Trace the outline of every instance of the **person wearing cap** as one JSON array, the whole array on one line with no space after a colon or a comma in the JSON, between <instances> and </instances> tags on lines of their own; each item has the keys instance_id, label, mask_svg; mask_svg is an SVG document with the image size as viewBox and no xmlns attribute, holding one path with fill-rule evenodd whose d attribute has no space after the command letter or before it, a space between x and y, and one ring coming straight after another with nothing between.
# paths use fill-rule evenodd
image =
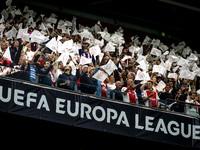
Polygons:
<instances>
[{"instance_id":1,"label":"person wearing cap","mask_svg":"<svg viewBox=\"0 0 200 150\"><path fill-rule=\"evenodd\" d=\"M66 65L64 68L64 73L60 74L58 78L57 85L57 86L62 88L74 90L75 83L77 82L76 76L75 76L71 74L72 70L72 67L70 65Z\"/></svg>"}]
</instances>

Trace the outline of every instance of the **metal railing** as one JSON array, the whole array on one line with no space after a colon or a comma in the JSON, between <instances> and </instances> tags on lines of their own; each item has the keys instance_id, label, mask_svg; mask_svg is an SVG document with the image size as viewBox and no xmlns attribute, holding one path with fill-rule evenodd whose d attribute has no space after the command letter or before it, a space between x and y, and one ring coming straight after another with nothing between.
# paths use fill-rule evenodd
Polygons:
<instances>
[{"instance_id":1,"label":"metal railing","mask_svg":"<svg viewBox=\"0 0 200 150\"><path fill-rule=\"evenodd\" d=\"M8 67L3 69L7 69L7 71L0 75L2 78L2 76L16 79L21 80L26 82L30 82L36 84L40 84L44 86L51 86L55 88L61 88L65 90L69 90L76 93L81 93L85 94L85 93L90 95L97 96L95 92L97 91L99 87L95 85L91 85L74 81L70 81L65 84L61 86L60 82L61 83L65 83L66 81L66 79L59 79L61 78L56 79L56 84L52 84L51 77L52 76L47 75L37 74L35 77L35 79L31 79L30 76L30 72L18 70L16 70L12 68L8 69ZM180 113L192 116L199 117L199 111L200 105L192 103L189 103L173 99L168 99L164 100L159 100L161 105L159 108L156 108L157 109L164 109L167 111L172 111L178 113ZM106 97L102 97L102 98L106 98L114 100L119 100L119 99L116 98L116 92L114 89L111 96L110 95L111 98ZM148 100L148 105L147 107L155 108L155 107L152 107L152 103L151 100ZM0 69L2 69L2 66L0 66ZM122 100L120 100L122 103L124 101ZM124 103L128 103L126 102L124 102Z\"/></svg>"}]
</instances>

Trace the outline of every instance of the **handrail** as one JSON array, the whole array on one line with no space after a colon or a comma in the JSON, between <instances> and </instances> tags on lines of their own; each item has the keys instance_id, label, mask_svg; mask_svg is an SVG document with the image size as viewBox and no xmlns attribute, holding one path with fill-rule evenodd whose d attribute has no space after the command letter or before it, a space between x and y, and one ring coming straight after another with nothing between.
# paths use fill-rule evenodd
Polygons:
<instances>
[{"instance_id":1,"label":"handrail","mask_svg":"<svg viewBox=\"0 0 200 150\"><path fill-rule=\"evenodd\" d=\"M200 105L198 104L190 103L178 100L167 98L165 101L165 109L167 109L166 105L167 107L167 101L179 102L177 103L181 104L180 103L184 106L184 112L183 110L184 114L186 114L192 116L199 117L199 111ZM191 108L188 107L189 105L190 107Z\"/></svg>"},{"instance_id":2,"label":"handrail","mask_svg":"<svg viewBox=\"0 0 200 150\"><path fill-rule=\"evenodd\" d=\"M187 104L188 105L196 107L196 113L198 113L198 112L197 108L200 107L200 105L191 103L189 103L178 100L167 98L165 101L165 110L167 110L167 101L171 101L175 102L180 103L183 105ZM89 86L94 86L92 87L98 88L94 85L89 85L84 83L80 83L76 84L78 83L72 81L71 83L73 83L73 85L72 89L65 89L67 90L71 90L75 92L76 93L84 93L82 94L86 93L84 91L82 92L79 87L80 85L78 87L78 84ZM46 84L41 83L38 81L38 77L43 76L49 77L45 75L38 74L37 76L36 74L36 78L35 83L44 85L45 86ZM100 97L102 98L106 98L112 100L116 100L115 97L115 93L114 91L111 99L106 97ZM22 80L26 82L30 80L25 79L27 78L23 79L22 78L24 77L20 76L19 75L19 79L17 76L17 79ZM151 100L148 100L149 104L148 107L152 107L152 103ZM27 72L22 70L21 70L18 72ZM10 78L14 78L16 77L12 77ZM93 93L92 95L94 95ZM124 103L126 103L125 101ZM187 114L186 112L185 114ZM56 87L57 89L57 86Z\"/></svg>"},{"instance_id":3,"label":"handrail","mask_svg":"<svg viewBox=\"0 0 200 150\"><path fill-rule=\"evenodd\" d=\"M186 102L178 100L167 98L165 101L165 106L167 102L168 101L172 101L180 103L192 105L199 106L200 108L200 105Z\"/></svg>"}]
</instances>

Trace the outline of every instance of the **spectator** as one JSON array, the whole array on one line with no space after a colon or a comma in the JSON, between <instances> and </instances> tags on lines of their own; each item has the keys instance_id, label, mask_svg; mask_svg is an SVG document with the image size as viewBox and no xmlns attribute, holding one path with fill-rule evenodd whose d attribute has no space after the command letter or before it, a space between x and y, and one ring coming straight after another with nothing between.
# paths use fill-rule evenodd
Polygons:
<instances>
[{"instance_id":1,"label":"spectator","mask_svg":"<svg viewBox=\"0 0 200 150\"><path fill-rule=\"evenodd\" d=\"M127 82L127 87L123 87L122 89L123 95L123 100L124 102L128 102L138 104L137 95L134 89L135 86L136 88L135 84L134 84L132 79L129 79Z\"/></svg>"},{"instance_id":2,"label":"spectator","mask_svg":"<svg viewBox=\"0 0 200 150\"><path fill-rule=\"evenodd\" d=\"M156 91L157 83L157 77L154 75L151 80L152 80L153 84L153 86L152 87L154 91Z\"/></svg>"},{"instance_id":3,"label":"spectator","mask_svg":"<svg viewBox=\"0 0 200 150\"><path fill-rule=\"evenodd\" d=\"M45 61L44 63L44 67L41 69L40 69L39 73L41 74L39 79L39 83L52 86L54 87L56 83L54 78L53 71L53 67L55 64L55 63L54 61L51 65L49 61Z\"/></svg>"},{"instance_id":4,"label":"spectator","mask_svg":"<svg viewBox=\"0 0 200 150\"><path fill-rule=\"evenodd\" d=\"M64 69L63 64L63 62L61 61L55 63L58 65L58 66L54 68L54 75L56 79L60 76L58 75L61 75L62 74Z\"/></svg>"},{"instance_id":5,"label":"spectator","mask_svg":"<svg viewBox=\"0 0 200 150\"><path fill-rule=\"evenodd\" d=\"M89 51L87 47L88 46L83 46L82 49L79 50L79 54L82 56L86 57L87 58L91 58L91 54L90 56Z\"/></svg>"},{"instance_id":6,"label":"spectator","mask_svg":"<svg viewBox=\"0 0 200 150\"><path fill-rule=\"evenodd\" d=\"M196 110L196 111L198 114L199 116L200 108L200 95L196 96L194 100L195 104L196 105L198 106L195 106Z\"/></svg>"},{"instance_id":7,"label":"spectator","mask_svg":"<svg viewBox=\"0 0 200 150\"><path fill-rule=\"evenodd\" d=\"M21 67L21 70L28 71L29 73L27 77L26 76L27 80L29 80L31 82L35 83L36 77L36 76L38 73L38 71L35 65L33 65L33 60L29 60L27 64L23 64Z\"/></svg>"},{"instance_id":8,"label":"spectator","mask_svg":"<svg viewBox=\"0 0 200 150\"><path fill-rule=\"evenodd\" d=\"M24 64L26 64L27 58L26 60L26 56L21 56L19 60L18 66L19 64L20 66Z\"/></svg>"},{"instance_id":9,"label":"spectator","mask_svg":"<svg viewBox=\"0 0 200 150\"><path fill-rule=\"evenodd\" d=\"M191 115L196 113L195 107L192 105L186 104L185 107L185 114L186 114L190 115L191 113ZM188 103L194 104L196 102L194 100L196 96L196 92L189 92L189 96L187 98L185 102Z\"/></svg>"},{"instance_id":10,"label":"spectator","mask_svg":"<svg viewBox=\"0 0 200 150\"><path fill-rule=\"evenodd\" d=\"M167 84L165 88L165 92L162 92L159 97L160 97L161 100L172 99L173 99L173 95L169 92L171 88L171 85L169 84Z\"/></svg>"},{"instance_id":11,"label":"spectator","mask_svg":"<svg viewBox=\"0 0 200 150\"><path fill-rule=\"evenodd\" d=\"M171 80L168 82L171 87L169 92L173 95L173 98L175 98L176 88L174 85L174 82Z\"/></svg>"},{"instance_id":12,"label":"spectator","mask_svg":"<svg viewBox=\"0 0 200 150\"><path fill-rule=\"evenodd\" d=\"M107 85L108 89L113 90L116 88L115 81L114 75L113 77L112 74L109 78L109 83Z\"/></svg>"},{"instance_id":13,"label":"spectator","mask_svg":"<svg viewBox=\"0 0 200 150\"><path fill-rule=\"evenodd\" d=\"M173 104L170 108L171 111L174 111L183 113L184 111L185 104L180 102L176 103L173 103ZM183 89L182 93L179 94L181 95L177 97L177 100L180 101L185 102L186 98L187 100L187 95L189 94L188 89Z\"/></svg>"},{"instance_id":14,"label":"spectator","mask_svg":"<svg viewBox=\"0 0 200 150\"><path fill-rule=\"evenodd\" d=\"M127 80L125 82L124 80L124 85L122 86L127 87L127 84L128 79L130 79L134 80L135 78L135 73L131 72L129 72L127 76Z\"/></svg>"},{"instance_id":15,"label":"spectator","mask_svg":"<svg viewBox=\"0 0 200 150\"><path fill-rule=\"evenodd\" d=\"M161 104L161 108L165 108L165 100L168 99L173 99L173 95L169 92L171 88L171 85L167 84L165 88L165 92L162 92L159 97L161 102L162 101L164 102L162 103ZM171 101L167 101L167 105L168 105L172 103Z\"/></svg>"},{"instance_id":16,"label":"spectator","mask_svg":"<svg viewBox=\"0 0 200 150\"><path fill-rule=\"evenodd\" d=\"M122 86L121 81L117 81L115 84L116 87L114 91L113 89L110 93L110 97L112 100L113 96L113 91L115 94L115 99L122 101L123 101L123 96L121 90Z\"/></svg>"},{"instance_id":17,"label":"spectator","mask_svg":"<svg viewBox=\"0 0 200 150\"><path fill-rule=\"evenodd\" d=\"M47 48L43 48L42 52L43 50L43 57L42 55L43 59L42 58L40 62L42 67L43 67L44 61L44 60L49 58L50 59L50 57L48 56L51 56L47 54L49 54L49 50Z\"/></svg>"},{"instance_id":18,"label":"spectator","mask_svg":"<svg viewBox=\"0 0 200 150\"><path fill-rule=\"evenodd\" d=\"M148 89L144 91L143 91L142 95L143 101L144 101L146 106L150 106L149 102L151 102L152 107L159 107L160 105L159 98L157 92L153 91L152 85L153 87L153 83L152 81L148 81L147 83L147 87Z\"/></svg>"},{"instance_id":19,"label":"spectator","mask_svg":"<svg viewBox=\"0 0 200 150\"><path fill-rule=\"evenodd\" d=\"M90 67L89 69L87 65L84 65L82 68L82 73L80 75L80 84L81 82L80 87L81 92L87 93L90 94L94 94L96 92L96 88L93 80L91 76L90 71L92 71Z\"/></svg>"},{"instance_id":20,"label":"spectator","mask_svg":"<svg viewBox=\"0 0 200 150\"><path fill-rule=\"evenodd\" d=\"M58 78L57 85L57 86L62 88L74 90L75 84L76 86L76 80L77 82L76 76L75 76L71 74L72 70L71 66L67 65L64 67L64 73L60 74Z\"/></svg>"},{"instance_id":21,"label":"spectator","mask_svg":"<svg viewBox=\"0 0 200 150\"><path fill-rule=\"evenodd\" d=\"M110 97L110 91L116 89L115 80L114 76L111 75L109 78L109 83L107 85L107 93L109 99Z\"/></svg>"}]
</instances>

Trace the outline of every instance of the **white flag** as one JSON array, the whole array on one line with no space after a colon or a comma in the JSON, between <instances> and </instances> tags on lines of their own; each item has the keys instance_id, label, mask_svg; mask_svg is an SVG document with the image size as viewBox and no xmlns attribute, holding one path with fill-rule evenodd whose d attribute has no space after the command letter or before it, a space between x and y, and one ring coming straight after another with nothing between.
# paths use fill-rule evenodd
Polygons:
<instances>
[{"instance_id":1,"label":"white flag","mask_svg":"<svg viewBox=\"0 0 200 150\"><path fill-rule=\"evenodd\" d=\"M198 57L192 53L191 54L187 59L191 61L197 61L198 59Z\"/></svg>"},{"instance_id":2,"label":"white flag","mask_svg":"<svg viewBox=\"0 0 200 150\"><path fill-rule=\"evenodd\" d=\"M156 88L159 92L163 90L166 86L166 84L161 80L158 84Z\"/></svg>"},{"instance_id":3,"label":"white flag","mask_svg":"<svg viewBox=\"0 0 200 150\"><path fill-rule=\"evenodd\" d=\"M11 30L12 30L13 34L13 37L14 39L17 33L18 32L14 26L13 26Z\"/></svg>"},{"instance_id":4,"label":"white flag","mask_svg":"<svg viewBox=\"0 0 200 150\"><path fill-rule=\"evenodd\" d=\"M81 56L80 63L80 65L83 65L92 63L92 58L87 58L83 56Z\"/></svg>"},{"instance_id":5,"label":"white flag","mask_svg":"<svg viewBox=\"0 0 200 150\"><path fill-rule=\"evenodd\" d=\"M4 21L4 16L2 14L2 17L0 21L0 23L3 23Z\"/></svg>"},{"instance_id":6,"label":"white flag","mask_svg":"<svg viewBox=\"0 0 200 150\"><path fill-rule=\"evenodd\" d=\"M26 29L19 29L17 37L17 39L24 37L25 34L28 34L28 28L24 28Z\"/></svg>"},{"instance_id":7,"label":"white flag","mask_svg":"<svg viewBox=\"0 0 200 150\"><path fill-rule=\"evenodd\" d=\"M168 78L174 78L174 80L177 80L177 76L178 77L176 73L169 73L168 76Z\"/></svg>"},{"instance_id":8,"label":"white flag","mask_svg":"<svg viewBox=\"0 0 200 150\"><path fill-rule=\"evenodd\" d=\"M111 59L110 59L106 65L100 66L100 68L104 69L110 76L111 74L114 70L119 69L117 67Z\"/></svg>"},{"instance_id":9,"label":"white flag","mask_svg":"<svg viewBox=\"0 0 200 150\"><path fill-rule=\"evenodd\" d=\"M31 34L30 36L31 40L31 42L37 42L38 44L43 43L46 37L39 31L38 30L34 30Z\"/></svg>"},{"instance_id":10,"label":"white flag","mask_svg":"<svg viewBox=\"0 0 200 150\"><path fill-rule=\"evenodd\" d=\"M152 48L151 53L150 54L158 56L161 56L161 51L155 48Z\"/></svg>"},{"instance_id":11,"label":"white flag","mask_svg":"<svg viewBox=\"0 0 200 150\"><path fill-rule=\"evenodd\" d=\"M163 75L165 74L165 70L166 70L163 66L159 65L153 65L153 69L152 73L157 72Z\"/></svg>"},{"instance_id":12,"label":"white flag","mask_svg":"<svg viewBox=\"0 0 200 150\"><path fill-rule=\"evenodd\" d=\"M189 69L183 69L185 70L181 70L179 77L180 78L188 79L193 80L196 74L194 73L189 71Z\"/></svg>"},{"instance_id":13,"label":"white flag","mask_svg":"<svg viewBox=\"0 0 200 150\"><path fill-rule=\"evenodd\" d=\"M43 30L43 31L47 30L47 29L43 23L42 22L39 29Z\"/></svg>"},{"instance_id":14,"label":"white flag","mask_svg":"<svg viewBox=\"0 0 200 150\"><path fill-rule=\"evenodd\" d=\"M76 66L75 65L71 60L69 64L71 66L72 70L71 74L74 75L76 75Z\"/></svg>"},{"instance_id":15,"label":"white flag","mask_svg":"<svg viewBox=\"0 0 200 150\"><path fill-rule=\"evenodd\" d=\"M5 34L7 38L8 39L12 39L13 35L13 31L11 30L5 33Z\"/></svg>"},{"instance_id":16,"label":"white flag","mask_svg":"<svg viewBox=\"0 0 200 150\"><path fill-rule=\"evenodd\" d=\"M58 49L58 42L56 41L56 37L52 38L46 45L46 47L47 47L53 51L56 52Z\"/></svg>"},{"instance_id":17,"label":"white flag","mask_svg":"<svg viewBox=\"0 0 200 150\"><path fill-rule=\"evenodd\" d=\"M115 52L115 47L114 47L112 42L111 42L107 43L107 44L104 51L113 52Z\"/></svg>"},{"instance_id":18,"label":"white flag","mask_svg":"<svg viewBox=\"0 0 200 150\"><path fill-rule=\"evenodd\" d=\"M101 34L102 38L106 40L107 42L109 40L110 36L110 34L104 30L104 32L99 32L97 33Z\"/></svg>"},{"instance_id":19,"label":"white flag","mask_svg":"<svg viewBox=\"0 0 200 150\"><path fill-rule=\"evenodd\" d=\"M135 80L148 80L146 81L150 80L149 74L147 72L143 71L143 72L140 70L138 70L136 76Z\"/></svg>"},{"instance_id":20,"label":"white flag","mask_svg":"<svg viewBox=\"0 0 200 150\"><path fill-rule=\"evenodd\" d=\"M124 56L122 60L120 61L125 61L125 60L133 58L130 56Z\"/></svg>"},{"instance_id":21,"label":"white flag","mask_svg":"<svg viewBox=\"0 0 200 150\"><path fill-rule=\"evenodd\" d=\"M99 56L99 64L102 60L104 55L104 53L100 53Z\"/></svg>"},{"instance_id":22,"label":"white flag","mask_svg":"<svg viewBox=\"0 0 200 150\"><path fill-rule=\"evenodd\" d=\"M108 77L106 73L100 70L94 74L93 78L94 78L102 82Z\"/></svg>"},{"instance_id":23,"label":"white flag","mask_svg":"<svg viewBox=\"0 0 200 150\"><path fill-rule=\"evenodd\" d=\"M32 60L33 56L34 58L34 53L36 52L31 51L29 52L27 52L27 58L28 60Z\"/></svg>"},{"instance_id":24,"label":"white flag","mask_svg":"<svg viewBox=\"0 0 200 150\"><path fill-rule=\"evenodd\" d=\"M97 45L92 47L89 49L90 54L94 56L95 60L97 58L95 57L101 53L101 50L99 46Z\"/></svg>"},{"instance_id":25,"label":"white flag","mask_svg":"<svg viewBox=\"0 0 200 150\"><path fill-rule=\"evenodd\" d=\"M10 51L9 47L8 47L5 52L3 56L4 57L11 61L12 62L11 56L10 55Z\"/></svg>"},{"instance_id":26,"label":"white flag","mask_svg":"<svg viewBox=\"0 0 200 150\"><path fill-rule=\"evenodd\" d=\"M76 28L75 28L72 34L73 35L78 35L79 33Z\"/></svg>"},{"instance_id":27,"label":"white flag","mask_svg":"<svg viewBox=\"0 0 200 150\"><path fill-rule=\"evenodd\" d=\"M62 53L58 59L55 61L62 61L63 62L63 66L65 66L69 58L69 53Z\"/></svg>"}]
</instances>

